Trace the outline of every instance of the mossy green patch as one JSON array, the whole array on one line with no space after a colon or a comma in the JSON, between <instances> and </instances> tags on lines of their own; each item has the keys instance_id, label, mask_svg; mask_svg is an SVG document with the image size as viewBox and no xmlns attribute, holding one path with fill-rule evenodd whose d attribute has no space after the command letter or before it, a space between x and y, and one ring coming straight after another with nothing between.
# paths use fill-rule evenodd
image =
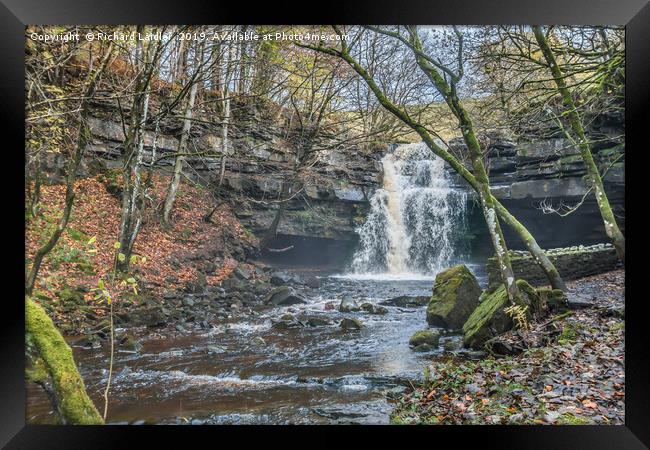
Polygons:
<instances>
[{"instance_id":1,"label":"mossy green patch","mask_svg":"<svg viewBox=\"0 0 650 450\"><path fill-rule=\"evenodd\" d=\"M25 327L28 340L33 343L43 362L43 369L50 375L57 399L57 407L62 419L68 424L103 424L103 420L92 401L87 395L84 383L78 371L70 348L43 309L30 298L25 298ZM42 372L34 376L43 376Z\"/></svg>"},{"instance_id":2,"label":"mossy green patch","mask_svg":"<svg viewBox=\"0 0 650 450\"><path fill-rule=\"evenodd\" d=\"M502 333L510 329L513 324L512 319L504 312L504 308L508 307L510 303L507 294L506 289L504 285L500 285L497 289L484 291L479 300L479 305L472 313L463 326L464 344L469 347L476 348L481 348L486 341L497 334ZM532 305L533 309L540 304L539 297L535 289L528 283L524 280L517 280L516 283L524 298L522 306L527 306Z\"/></svg>"},{"instance_id":3,"label":"mossy green patch","mask_svg":"<svg viewBox=\"0 0 650 450\"><path fill-rule=\"evenodd\" d=\"M478 300L481 290L474 276L465 265L458 265L437 274L434 285L431 299L427 308L427 322L432 325L456 329L460 328L478 304Z\"/></svg>"}]
</instances>

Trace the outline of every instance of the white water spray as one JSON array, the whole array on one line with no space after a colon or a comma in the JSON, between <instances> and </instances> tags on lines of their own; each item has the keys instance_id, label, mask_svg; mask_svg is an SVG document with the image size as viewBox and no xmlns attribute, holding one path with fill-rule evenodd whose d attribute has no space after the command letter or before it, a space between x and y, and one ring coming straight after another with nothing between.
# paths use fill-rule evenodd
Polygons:
<instances>
[{"instance_id":1,"label":"white water spray","mask_svg":"<svg viewBox=\"0 0 650 450\"><path fill-rule=\"evenodd\" d=\"M352 268L356 275L384 274L389 277L407 277L414 274L433 274L452 264L458 256L456 237L466 228L465 217L466 192L452 188L442 159L434 155L424 143L400 145L383 157L383 186L375 192L370 201L371 210L365 223L357 229L360 239L360 246L353 259Z\"/></svg>"}]
</instances>

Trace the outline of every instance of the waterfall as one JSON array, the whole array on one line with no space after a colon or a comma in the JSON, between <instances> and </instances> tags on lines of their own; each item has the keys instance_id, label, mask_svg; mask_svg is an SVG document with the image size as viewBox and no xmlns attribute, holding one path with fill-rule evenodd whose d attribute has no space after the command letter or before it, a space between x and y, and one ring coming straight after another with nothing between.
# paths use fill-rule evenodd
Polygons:
<instances>
[{"instance_id":1,"label":"waterfall","mask_svg":"<svg viewBox=\"0 0 650 450\"><path fill-rule=\"evenodd\" d=\"M370 211L365 223L356 230L360 238L359 248L353 258L352 269L355 274L377 274L386 273L396 276L412 274L434 274L457 261L460 254L458 236L466 227L465 213L466 193L462 190L451 188L448 172L444 168L445 162L433 154L423 142L400 145L382 158L383 174L382 187L375 192L370 201Z\"/></svg>"}]
</instances>

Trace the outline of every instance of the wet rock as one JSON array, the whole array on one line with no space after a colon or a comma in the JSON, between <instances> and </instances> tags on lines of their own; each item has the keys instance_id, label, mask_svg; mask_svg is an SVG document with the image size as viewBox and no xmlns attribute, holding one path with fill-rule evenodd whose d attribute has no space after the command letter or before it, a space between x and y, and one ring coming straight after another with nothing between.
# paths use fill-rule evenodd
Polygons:
<instances>
[{"instance_id":1,"label":"wet rock","mask_svg":"<svg viewBox=\"0 0 650 450\"><path fill-rule=\"evenodd\" d=\"M134 337L130 335L125 335L119 342L119 346L121 350L129 352L139 352L143 347L141 343L137 341Z\"/></svg>"},{"instance_id":2,"label":"wet rock","mask_svg":"<svg viewBox=\"0 0 650 450\"><path fill-rule=\"evenodd\" d=\"M390 306L394 306L406 308L414 308L418 307L425 306L429 303L431 297L423 296L401 296L379 302L379 305Z\"/></svg>"},{"instance_id":3,"label":"wet rock","mask_svg":"<svg viewBox=\"0 0 650 450\"><path fill-rule=\"evenodd\" d=\"M409 341L409 345L413 347L417 347L423 344L427 344L431 346L437 346L439 342L440 336L440 332L436 330L422 330L418 331L412 335Z\"/></svg>"},{"instance_id":4,"label":"wet rock","mask_svg":"<svg viewBox=\"0 0 650 450\"><path fill-rule=\"evenodd\" d=\"M327 319L318 317L311 317L306 320L306 324L310 327L326 326L331 325L331 321Z\"/></svg>"},{"instance_id":5,"label":"wet rock","mask_svg":"<svg viewBox=\"0 0 650 450\"><path fill-rule=\"evenodd\" d=\"M293 277L287 273L285 272L275 272L271 274L270 279L271 284L277 285L279 286L284 285L292 281L293 281Z\"/></svg>"},{"instance_id":6,"label":"wet rock","mask_svg":"<svg viewBox=\"0 0 650 450\"><path fill-rule=\"evenodd\" d=\"M305 285L309 287L309 288L316 289L320 287L321 286L321 282L319 278L314 276L310 277L305 280Z\"/></svg>"},{"instance_id":7,"label":"wet rock","mask_svg":"<svg viewBox=\"0 0 650 450\"><path fill-rule=\"evenodd\" d=\"M272 324L272 328L279 329L288 329L305 327L303 323L299 321L294 319L295 320L284 320L276 321Z\"/></svg>"},{"instance_id":8,"label":"wet rock","mask_svg":"<svg viewBox=\"0 0 650 450\"><path fill-rule=\"evenodd\" d=\"M444 350L448 352L453 352L461 350L463 345L462 340L463 339L449 339L451 340L446 340L443 345Z\"/></svg>"},{"instance_id":9,"label":"wet rock","mask_svg":"<svg viewBox=\"0 0 650 450\"><path fill-rule=\"evenodd\" d=\"M298 304L302 304L307 303L305 299L300 295L292 288L288 286L280 286L267 294L263 301L266 304L271 304L276 306L285 305Z\"/></svg>"},{"instance_id":10,"label":"wet rock","mask_svg":"<svg viewBox=\"0 0 650 450\"><path fill-rule=\"evenodd\" d=\"M256 346L266 346L266 342L262 337L258 336L256 336L251 340L251 344L252 344Z\"/></svg>"},{"instance_id":11,"label":"wet rock","mask_svg":"<svg viewBox=\"0 0 650 450\"><path fill-rule=\"evenodd\" d=\"M288 313L284 314L280 317L280 320L286 321L290 321L294 320L294 316L292 314Z\"/></svg>"},{"instance_id":12,"label":"wet rock","mask_svg":"<svg viewBox=\"0 0 650 450\"><path fill-rule=\"evenodd\" d=\"M339 311L342 312L356 312L360 311L360 308L358 304L354 300L350 299L343 299L340 304L339 307Z\"/></svg>"},{"instance_id":13,"label":"wet rock","mask_svg":"<svg viewBox=\"0 0 650 450\"><path fill-rule=\"evenodd\" d=\"M137 309L131 312L130 317L131 324L135 326L144 326L153 327L162 326L167 323L167 318L164 313L162 307L149 307L145 308Z\"/></svg>"},{"instance_id":14,"label":"wet rock","mask_svg":"<svg viewBox=\"0 0 650 450\"><path fill-rule=\"evenodd\" d=\"M361 322L355 319L351 318L345 318L343 319L342 319L339 325L343 330L359 330L363 327L362 326Z\"/></svg>"},{"instance_id":15,"label":"wet rock","mask_svg":"<svg viewBox=\"0 0 650 450\"><path fill-rule=\"evenodd\" d=\"M571 293L567 293L567 307L570 309L583 309L592 307L594 304L593 299L587 296Z\"/></svg>"},{"instance_id":16,"label":"wet rock","mask_svg":"<svg viewBox=\"0 0 650 450\"><path fill-rule=\"evenodd\" d=\"M328 302L324 305L324 309L327 310L335 310L336 308L336 303L334 302Z\"/></svg>"},{"instance_id":17,"label":"wet rock","mask_svg":"<svg viewBox=\"0 0 650 450\"><path fill-rule=\"evenodd\" d=\"M206 350L208 354L219 354L226 353L227 349L225 347L214 345L209 345L211 346L207 346Z\"/></svg>"},{"instance_id":18,"label":"wet rock","mask_svg":"<svg viewBox=\"0 0 650 450\"><path fill-rule=\"evenodd\" d=\"M430 302L427 308L427 322L432 325L453 329L460 329L478 305L481 289L475 277L465 265L459 265L439 273L436 277Z\"/></svg>"},{"instance_id":19,"label":"wet rock","mask_svg":"<svg viewBox=\"0 0 650 450\"><path fill-rule=\"evenodd\" d=\"M181 333L185 333L188 331L182 325L178 324L175 325L175 330Z\"/></svg>"},{"instance_id":20,"label":"wet rock","mask_svg":"<svg viewBox=\"0 0 650 450\"><path fill-rule=\"evenodd\" d=\"M101 348L101 341L99 337L95 334L88 334L83 337L79 339L75 342L73 346L78 347L89 349L94 348Z\"/></svg>"},{"instance_id":21,"label":"wet rock","mask_svg":"<svg viewBox=\"0 0 650 450\"><path fill-rule=\"evenodd\" d=\"M362 304L360 308L363 310L372 314L382 315L387 313L388 309L384 307L379 305L375 305L367 302Z\"/></svg>"},{"instance_id":22,"label":"wet rock","mask_svg":"<svg viewBox=\"0 0 650 450\"><path fill-rule=\"evenodd\" d=\"M429 352L435 349L434 348L432 345L425 343L420 344L420 345L413 347L413 351L418 352Z\"/></svg>"},{"instance_id":23,"label":"wet rock","mask_svg":"<svg viewBox=\"0 0 650 450\"><path fill-rule=\"evenodd\" d=\"M249 279L251 275L249 270L243 267L238 267L233 270L233 275L237 278L244 281Z\"/></svg>"}]
</instances>

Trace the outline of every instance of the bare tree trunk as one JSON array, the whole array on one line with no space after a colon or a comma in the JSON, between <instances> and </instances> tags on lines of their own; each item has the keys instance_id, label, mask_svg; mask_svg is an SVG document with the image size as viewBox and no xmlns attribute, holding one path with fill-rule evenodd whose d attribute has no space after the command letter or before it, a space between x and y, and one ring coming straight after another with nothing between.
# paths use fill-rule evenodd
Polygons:
<instances>
[{"instance_id":1,"label":"bare tree trunk","mask_svg":"<svg viewBox=\"0 0 650 450\"><path fill-rule=\"evenodd\" d=\"M624 263L625 253L625 238L619 228L604 188L601 176L592 154L589 143L582 122L572 95L567 86L564 75L560 67L541 27L533 26L534 35L547 63L558 90L563 100L571 129L577 141L582 159L585 164L590 183L594 193L604 224L606 233L616 249L619 259Z\"/></svg>"},{"instance_id":2,"label":"bare tree trunk","mask_svg":"<svg viewBox=\"0 0 650 450\"><path fill-rule=\"evenodd\" d=\"M389 99L366 70L351 56L345 47L340 51L325 47L318 47L304 46L313 50L339 57L348 63L361 77L375 95L380 104L386 109L416 132L433 152L451 165L453 169L463 177L475 191L480 192L480 185L474 175L455 157L437 144L427 129L402 111ZM566 287L560 275L548 257L525 227L510 214L505 207L492 197L495 210L499 215L519 236L547 276L553 288L565 290Z\"/></svg>"},{"instance_id":3,"label":"bare tree trunk","mask_svg":"<svg viewBox=\"0 0 650 450\"><path fill-rule=\"evenodd\" d=\"M193 110L198 89L199 82L196 78L192 80L188 102L184 114L183 126L178 148L178 154L175 160L174 168L172 177L165 200L163 210L163 223L168 227L171 222L171 214L178 191L181 179L187 146L190 135L192 123ZM203 51L202 43L195 59L195 70L198 71L202 63Z\"/></svg>"}]
</instances>

